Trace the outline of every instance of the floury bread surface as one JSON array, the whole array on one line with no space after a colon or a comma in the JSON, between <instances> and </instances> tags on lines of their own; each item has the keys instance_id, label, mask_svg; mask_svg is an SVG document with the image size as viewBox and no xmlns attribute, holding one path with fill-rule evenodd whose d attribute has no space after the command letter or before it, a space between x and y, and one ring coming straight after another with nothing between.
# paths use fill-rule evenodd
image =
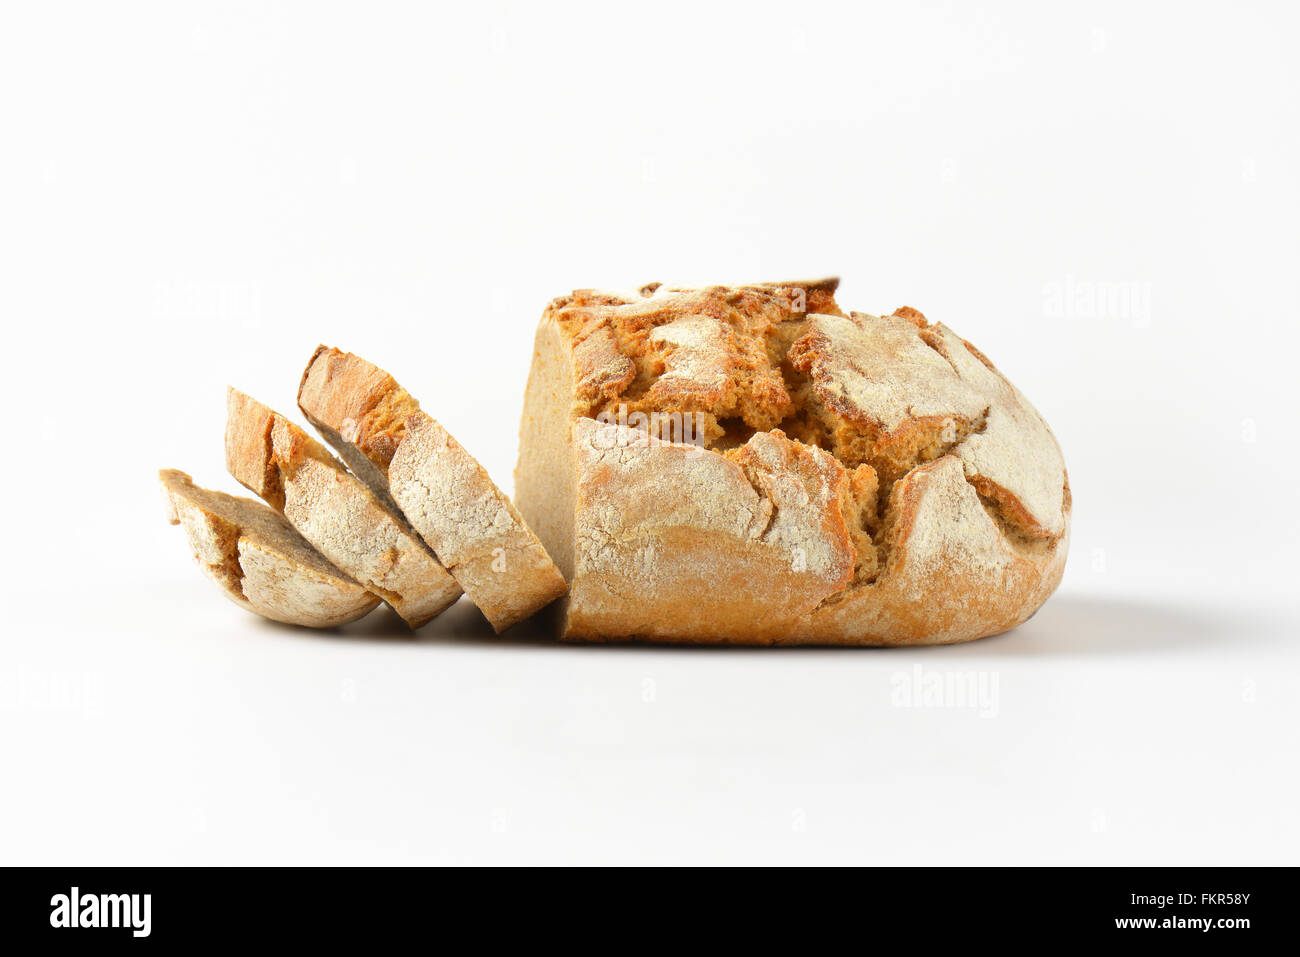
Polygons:
<instances>
[{"instance_id":1,"label":"floury bread surface","mask_svg":"<svg viewBox=\"0 0 1300 957\"><path fill-rule=\"evenodd\" d=\"M203 572L235 603L262 616L283 623L322 628L345 624L366 615L380 601L319 554L280 514L259 502L197 487L186 473L174 469L159 472L167 521L183 527L194 556Z\"/></svg>"},{"instance_id":2,"label":"floury bread surface","mask_svg":"<svg viewBox=\"0 0 1300 957\"><path fill-rule=\"evenodd\" d=\"M326 558L386 602L413 628L419 627L455 603L462 591L421 538L322 446L291 421L237 390L229 389L225 442L226 464L231 475L277 510Z\"/></svg>"},{"instance_id":3,"label":"floury bread surface","mask_svg":"<svg viewBox=\"0 0 1300 957\"><path fill-rule=\"evenodd\" d=\"M908 307L886 317L842 311L835 300L837 280L679 290L653 285L628 293L581 290L553 301L539 323L522 424L515 502L571 584L559 611L560 635L571 640L649 640L768 644L937 644L969 640L1005 631L1027 620L1060 583L1068 546L1070 495L1063 459L1050 429L1021 393L970 342Z\"/></svg>"},{"instance_id":4,"label":"floury bread surface","mask_svg":"<svg viewBox=\"0 0 1300 957\"><path fill-rule=\"evenodd\" d=\"M299 386L299 405L306 417L382 500L405 517L498 633L533 614L566 592L565 580L513 505L474 458L387 373L356 355L320 346L310 360Z\"/></svg>"}]
</instances>

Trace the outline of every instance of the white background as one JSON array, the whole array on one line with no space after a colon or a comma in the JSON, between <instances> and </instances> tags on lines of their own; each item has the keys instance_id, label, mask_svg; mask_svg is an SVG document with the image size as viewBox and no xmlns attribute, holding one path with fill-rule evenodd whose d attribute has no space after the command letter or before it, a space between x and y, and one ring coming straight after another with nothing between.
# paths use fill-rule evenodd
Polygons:
<instances>
[{"instance_id":1,"label":"white background","mask_svg":"<svg viewBox=\"0 0 1300 957\"><path fill-rule=\"evenodd\" d=\"M0 309L5 335L5 620L0 658L0 863L458 862L1296 863L1300 687L1296 645L1298 263L1300 259L1300 94L1294 5L986 4L709 4L8 4L0 20ZM498 640L466 601L411 639L386 609L339 633L319 634L262 623L223 599L195 569L180 531L163 524L154 471L174 466L227 491L221 443L227 383L291 413L299 374L318 341L356 351L387 367L509 488L533 326L547 300L576 286L798 278L842 274L841 304L874 313L910 303L976 342L1038 406L1065 449L1075 501L1073 551L1062 589L1029 624L1006 636L951 649L743 651L554 646L526 626ZM903 707L902 690L972 674L985 685L984 706Z\"/></svg>"}]
</instances>

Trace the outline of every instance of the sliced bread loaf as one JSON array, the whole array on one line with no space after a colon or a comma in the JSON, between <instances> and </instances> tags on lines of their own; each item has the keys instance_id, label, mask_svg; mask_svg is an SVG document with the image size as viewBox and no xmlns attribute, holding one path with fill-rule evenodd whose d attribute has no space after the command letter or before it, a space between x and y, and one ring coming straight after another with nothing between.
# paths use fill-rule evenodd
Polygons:
<instances>
[{"instance_id":1,"label":"sliced bread loaf","mask_svg":"<svg viewBox=\"0 0 1300 957\"><path fill-rule=\"evenodd\" d=\"M232 476L278 511L325 557L387 603L413 628L419 627L452 605L463 591L416 533L382 502L323 446L294 423L234 388L228 391L228 415L225 439L226 465Z\"/></svg>"},{"instance_id":2,"label":"sliced bread loaf","mask_svg":"<svg viewBox=\"0 0 1300 957\"><path fill-rule=\"evenodd\" d=\"M163 469L160 478L168 521L183 526L195 557L203 571L235 603L266 618L285 623L323 628L340 625L360 618L375 607L379 600L328 562L278 513L259 502L197 487L185 472Z\"/></svg>"},{"instance_id":3,"label":"sliced bread loaf","mask_svg":"<svg viewBox=\"0 0 1300 957\"><path fill-rule=\"evenodd\" d=\"M492 481L484 469L387 373L355 355L322 346L317 349L303 374L298 398L301 411L376 494L396 505L498 632L528 617L567 591L565 579L507 496Z\"/></svg>"}]
</instances>

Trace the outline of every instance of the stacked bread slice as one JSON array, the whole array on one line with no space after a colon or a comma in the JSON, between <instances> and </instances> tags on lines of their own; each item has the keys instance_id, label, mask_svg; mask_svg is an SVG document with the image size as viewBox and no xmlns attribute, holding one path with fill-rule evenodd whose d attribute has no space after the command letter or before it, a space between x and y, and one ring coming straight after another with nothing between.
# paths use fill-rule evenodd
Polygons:
<instances>
[{"instance_id":1,"label":"stacked bread slice","mask_svg":"<svg viewBox=\"0 0 1300 957\"><path fill-rule=\"evenodd\" d=\"M309 363L300 385L298 401L303 413L377 495L389 500L425 539L498 632L526 617L567 592L565 580L535 534L481 466L387 373L355 355L321 346Z\"/></svg>"},{"instance_id":2,"label":"stacked bread slice","mask_svg":"<svg viewBox=\"0 0 1300 957\"><path fill-rule=\"evenodd\" d=\"M352 467L352 471L292 421L237 390L228 390L225 462L232 476L267 504L196 488L186 474L170 470L160 473L170 521L184 526L199 566L238 604L275 621L327 628L360 618L383 600L414 629L424 624L468 593L498 633L534 613L567 591L565 580L507 497L481 466L386 373L356 356L320 346L302 376L299 407Z\"/></svg>"},{"instance_id":3,"label":"stacked bread slice","mask_svg":"<svg viewBox=\"0 0 1300 957\"><path fill-rule=\"evenodd\" d=\"M391 511L329 452L294 423L233 388L229 392L225 451L229 474L276 509L327 559L389 605L414 629L427 622L455 602L463 591L429 548L398 514Z\"/></svg>"}]
</instances>

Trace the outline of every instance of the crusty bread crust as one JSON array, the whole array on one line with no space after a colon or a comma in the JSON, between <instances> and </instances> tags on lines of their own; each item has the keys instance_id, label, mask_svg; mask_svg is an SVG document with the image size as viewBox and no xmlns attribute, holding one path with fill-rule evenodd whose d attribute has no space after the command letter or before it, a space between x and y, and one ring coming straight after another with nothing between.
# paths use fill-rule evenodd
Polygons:
<instances>
[{"instance_id":1,"label":"crusty bread crust","mask_svg":"<svg viewBox=\"0 0 1300 957\"><path fill-rule=\"evenodd\" d=\"M1068 547L1070 500L1065 468L1053 435L1029 403L980 352L946 328L905 307L886 317L844 313L834 301L834 281L680 290L651 286L629 295L582 290L553 302L541 320L526 398L516 483L519 508L570 577L571 591L559 614L561 637L576 640L643 640L759 644L937 644L970 640L1008 630L1028 618L1060 583ZM628 413L693 415L697 445L665 441L651 429L628 427Z\"/></svg>"},{"instance_id":2,"label":"crusty bread crust","mask_svg":"<svg viewBox=\"0 0 1300 957\"><path fill-rule=\"evenodd\" d=\"M357 356L324 346L318 348L305 370L299 389L299 404L305 416L340 453L353 471L402 512L498 633L539 610L567 591L566 581L524 519L476 461L386 373Z\"/></svg>"},{"instance_id":3,"label":"crusty bread crust","mask_svg":"<svg viewBox=\"0 0 1300 957\"><path fill-rule=\"evenodd\" d=\"M275 511L256 501L196 487L188 474L175 470L162 470L160 476L167 521L183 526L199 568L235 603L268 619L290 624L324 628L345 624L366 615L380 600L331 565Z\"/></svg>"},{"instance_id":4,"label":"crusty bread crust","mask_svg":"<svg viewBox=\"0 0 1300 957\"><path fill-rule=\"evenodd\" d=\"M291 421L235 389L229 389L225 445L227 467L231 475L281 513L323 555L373 593L386 601L413 628L419 627L455 603L462 590L413 529L386 508L362 482L348 472L331 453Z\"/></svg>"}]
</instances>

